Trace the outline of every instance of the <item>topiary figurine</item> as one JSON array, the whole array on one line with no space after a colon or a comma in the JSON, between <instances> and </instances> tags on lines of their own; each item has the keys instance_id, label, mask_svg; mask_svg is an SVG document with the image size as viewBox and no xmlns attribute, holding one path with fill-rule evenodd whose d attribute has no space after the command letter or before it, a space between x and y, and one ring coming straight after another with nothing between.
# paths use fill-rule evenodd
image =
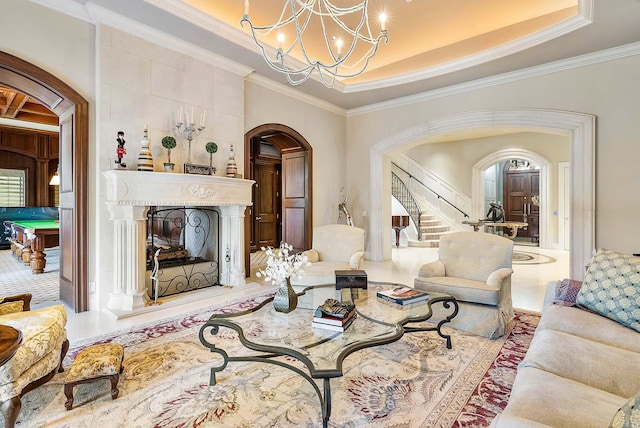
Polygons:
<instances>
[{"instance_id":1,"label":"topiary figurine","mask_svg":"<svg viewBox=\"0 0 640 428\"><path fill-rule=\"evenodd\" d=\"M168 149L168 162L164 163L166 173L167 172L173 172L174 166L174 165L171 161L170 157L171 149L175 148L177 144L175 138L171 136L166 136L161 139L162 146Z\"/></svg>"},{"instance_id":2,"label":"topiary figurine","mask_svg":"<svg viewBox=\"0 0 640 428\"><path fill-rule=\"evenodd\" d=\"M205 147L207 152L210 153L210 168L214 168L212 166L212 158L213 154L217 152L218 148L217 144L214 142L208 142Z\"/></svg>"}]
</instances>

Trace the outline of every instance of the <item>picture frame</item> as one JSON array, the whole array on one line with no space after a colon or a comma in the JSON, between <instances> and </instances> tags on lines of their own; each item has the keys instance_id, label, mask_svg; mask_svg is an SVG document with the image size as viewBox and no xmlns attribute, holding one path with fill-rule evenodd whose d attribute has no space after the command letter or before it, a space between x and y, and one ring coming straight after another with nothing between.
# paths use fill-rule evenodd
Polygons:
<instances>
[{"instance_id":1,"label":"picture frame","mask_svg":"<svg viewBox=\"0 0 640 428\"><path fill-rule=\"evenodd\" d=\"M195 164L185 163L184 166L184 174L209 175L214 175L217 168L206 165L199 165Z\"/></svg>"}]
</instances>

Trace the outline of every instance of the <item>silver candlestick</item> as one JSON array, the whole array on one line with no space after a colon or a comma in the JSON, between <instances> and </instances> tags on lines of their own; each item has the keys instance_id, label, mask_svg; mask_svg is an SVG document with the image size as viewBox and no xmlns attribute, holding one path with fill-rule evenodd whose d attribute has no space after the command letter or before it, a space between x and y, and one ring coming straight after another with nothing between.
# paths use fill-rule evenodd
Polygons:
<instances>
[{"instance_id":1,"label":"silver candlestick","mask_svg":"<svg viewBox=\"0 0 640 428\"><path fill-rule=\"evenodd\" d=\"M194 137L199 135L206 127L202 125L198 126L194 123L177 122L175 126L179 134L183 135L187 139L188 143L188 161L187 163L191 164L191 144Z\"/></svg>"}]
</instances>

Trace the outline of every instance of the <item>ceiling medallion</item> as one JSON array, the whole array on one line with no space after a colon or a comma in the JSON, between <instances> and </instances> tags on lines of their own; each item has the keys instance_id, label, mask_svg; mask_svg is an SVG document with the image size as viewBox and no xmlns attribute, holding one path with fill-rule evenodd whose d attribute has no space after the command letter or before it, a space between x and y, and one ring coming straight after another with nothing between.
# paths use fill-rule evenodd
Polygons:
<instances>
[{"instance_id":1,"label":"ceiling medallion","mask_svg":"<svg viewBox=\"0 0 640 428\"><path fill-rule=\"evenodd\" d=\"M298 85L306 81L315 71L325 86L330 87L334 85L336 78L349 78L357 76L365 71L371 59L376 54L380 41L388 42L385 13L380 15L380 32L377 38L373 38L369 24L368 8L369 0L363 0L352 6L346 7L338 7L329 0L286 0L279 19L275 24L264 26L254 25L249 17L249 0L245 0L244 9L241 25L248 24L254 39L267 63L272 69L285 74L289 83L293 85ZM304 34L308 27L322 31L324 47L319 52L315 52L304 44ZM273 51L263 41L272 33L277 36L278 48L274 56ZM292 54L297 58L303 58L302 63L292 59ZM308 46L312 36L307 34L306 38ZM350 27L346 22L352 23Z\"/></svg>"}]
</instances>

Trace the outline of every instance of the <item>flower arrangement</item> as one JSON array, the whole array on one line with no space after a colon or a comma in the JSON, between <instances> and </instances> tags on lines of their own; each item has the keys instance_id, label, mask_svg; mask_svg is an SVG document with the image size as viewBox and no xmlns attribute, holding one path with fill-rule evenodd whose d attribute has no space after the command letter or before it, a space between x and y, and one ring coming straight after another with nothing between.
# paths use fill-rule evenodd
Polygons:
<instances>
[{"instance_id":1,"label":"flower arrangement","mask_svg":"<svg viewBox=\"0 0 640 428\"><path fill-rule=\"evenodd\" d=\"M257 271L255 275L259 277L264 276L266 281L276 284L283 284L286 280L292 276L298 278L304 276L304 266L310 266L307 256L302 254L292 254L293 246L286 243L282 242L279 248L275 250L271 247L261 248L267 254L267 265L266 269Z\"/></svg>"}]
</instances>

